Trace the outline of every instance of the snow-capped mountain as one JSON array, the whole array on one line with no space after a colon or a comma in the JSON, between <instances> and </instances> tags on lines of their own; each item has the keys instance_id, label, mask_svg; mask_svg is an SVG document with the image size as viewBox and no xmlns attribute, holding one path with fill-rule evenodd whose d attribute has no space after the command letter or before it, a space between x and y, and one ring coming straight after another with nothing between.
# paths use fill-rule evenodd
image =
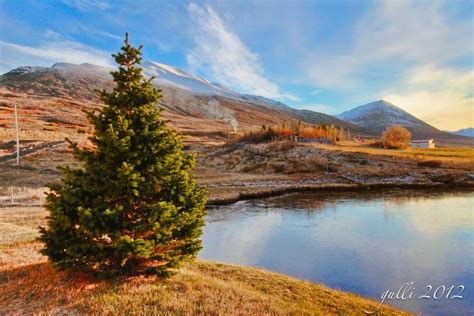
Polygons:
<instances>
[{"instance_id":1,"label":"snow-capped mountain","mask_svg":"<svg viewBox=\"0 0 474 316\"><path fill-rule=\"evenodd\" d=\"M108 76L109 76L110 72L114 70L113 68L96 65L88 63L79 64L79 65L64 62L60 62L54 64L51 68L58 71L72 72L84 75Z\"/></svg>"},{"instance_id":2,"label":"snow-capped mountain","mask_svg":"<svg viewBox=\"0 0 474 316\"><path fill-rule=\"evenodd\" d=\"M383 100L378 101L359 106L348 111L344 112L336 116L339 118L370 129L378 133L382 133L385 129L388 126L396 124L408 127L428 127L428 124L410 114L387 101Z\"/></svg>"},{"instance_id":3,"label":"snow-capped mountain","mask_svg":"<svg viewBox=\"0 0 474 316\"><path fill-rule=\"evenodd\" d=\"M164 96L159 105L165 110L164 114L176 128L193 137L224 137L230 128L236 131L243 132L258 129L263 125L292 124L300 120L309 124L331 124L362 135L371 135L370 131L353 124L322 113L294 109L278 101L259 96L238 93L222 85L214 83L172 66L150 61L143 61L142 66L145 77L155 76L152 84L163 91ZM74 113L78 118L76 107L93 107L100 103L96 90L112 89L114 85L110 72L115 69L88 64L55 63L52 67L20 67L0 76L0 99L3 91L9 96L18 93L29 103L38 98L43 102L48 101L35 110L43 114L38 119L58 120L63 119L69 122L71 118L63 118ZM54 110L66 109L65 103L69 104L69 109L54 114ZM80 124L88 124L84 121Z\"/></svg>"},{"instance_id":4,"label":"snow-capped mountain","mask_svg":"<svg viewBox=\"0 0 474 316\"><path fill-rule=\"evenodd\" d=\"M436 140L448 141L457 139L465 143L469 143L469 139L442 131L430 125L398 107L384 100L374 102L359 106L335 116L338 118L368 129L379 135L381 135L386 128L392 125L400 125L408 129L412 134L412 139L429 139L433 138Z\"/></svg>"},{"instance_id":5,"label":"snow-capped mountain","mask_svg":"<svg viewBox=\"0 0 474 316\"><path fill-rule=\"evenodd\" d=\"M153 84L165 92L161 104L167 114L177 127L190 133L212 127L217 131L225 131L230 126L235 130L254 130L263 124L270 125L295 122L299 120L309 124L333 124L360 135L380 135L386 127L395 124L403 125L411 131L414 138L435 138L444 142L472 145L472 138L440 131L390 103L382 100L364 105L343 113L337 117L313 111L294 109L280 102L265 97L238 93L225 87L171 66L151 61L145 61L142 65L145 76L155 76ZM20 67L0 76L0 88L23 93L33 96L59 98L76 102L99 102L96 90L111 89L114 85L110 72L115 69L89 64L56 63L51 67Z\"/></svg>"},{"instance_id":6,"label":"snow-capped mountain","mask_svg":"<svg viewBox=\"0 0 474 316\"><path fill-rule=\"evenodd\" d=\"M41 73L53 71L66 72L82 75L88 75L103 76L107 77L110 76L110 72L114 70L113 68L96 65L87 63L79 64L80 65L63 62L58 62L50 67L32 66L25 66L14 69L7 73L8 74L23 75L28 74Z\"/></svg>"},{"instance_id":7,"label":"snow-capped mountain","mask_svg":"<svg viewBox=\"0 0 474 316\"><path fill-rule=\"evenodd\" d=\"M175 67L149 60L147 60L141 63L143 73L146 78L155 77L152 83L161 88L165 87L176 88L192 93L193 95L214 96L220 96L245 102L249 102L261 105L271 105L283 107L288 107L281 102L260 96L239 93L232 90L219 83L213 83L207 80ZM101 66L85 63L77 65L63 62L59 62L50 67L26 66L14 69L3 76L23 76L27 74L32 75L50 72L55 72L59 74L70 76L87 78L91 77L103 79L111 79L110 72L114 71L114 68Z\"/></svg>"},{"instance_id":8,"label":"snow-capped mountain","mask_svg":"<svg viewBox=\"0 0 474 316\"><path fill-rule=\"evenodd\" d=\"M203 78L195 76L182 70L169 65L147 60L142 63L143 72L146 77L154 76L155 78L154 83L160 85L177 87L197 94L214 95L219 95L229 97L239 97L241 95L219 84L209 82L209 81Z\"/></svg>"},{"instance_id":9,"label":"snow-capped mountain","mask_svg":"<svg viewBox=\"0 0 474 316\"><path fill-rule=\"evenodd\" d=\"M466 129L462 129L455 131L449 131L449 133L470 137L474 137L474 128L464 128Z\"/></svg>"},{"instance_id":10,"label":"snow-capped mountain","mask_svg":"<svg viewBox=\"0 0 474 316\"><path fill-rule=\"evenodd\" d=\"M182 90L188 91L196 95L208 95L220 96L258 104L285 105L280 102L259 96L238 93L218 83L213 83L207 80L175 67L149 60L145 60L142 64L143 73L146 78L155 77L153 84L162 87L178 88ZM25 66L17 68L9 72L9 74L30 74L54 71L82 76L91 76L105 78L110 77L110 72L115 70L114 68L101 66L85 63L77 65L63 62L59 62L50 67Z\"/></svg>"}]
</instances>

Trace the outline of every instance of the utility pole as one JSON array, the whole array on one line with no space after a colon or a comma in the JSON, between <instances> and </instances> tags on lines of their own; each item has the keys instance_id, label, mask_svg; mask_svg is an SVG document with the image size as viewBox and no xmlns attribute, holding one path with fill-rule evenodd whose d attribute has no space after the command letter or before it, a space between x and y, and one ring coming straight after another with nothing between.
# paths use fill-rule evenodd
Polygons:
<instances>
[{"instance_id":1,"label":"utility pole","mask_svg":"<svg viewBox=\"0 0 474 316\"><path fill-rule=\"evenodd\" d=\"M19 165L20 155L20 150L19 135L18 116L17 109L17 105L18 104L14 103L14 113L15 119L16 137L16 147L17 151L16 160L16 164Z\"/></svg>"}]
</instances>

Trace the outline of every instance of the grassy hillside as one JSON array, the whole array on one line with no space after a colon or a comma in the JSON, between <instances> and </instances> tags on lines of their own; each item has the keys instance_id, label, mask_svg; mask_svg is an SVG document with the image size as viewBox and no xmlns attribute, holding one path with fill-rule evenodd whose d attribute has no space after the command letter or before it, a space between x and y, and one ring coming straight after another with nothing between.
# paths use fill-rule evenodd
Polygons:
<instances>
[{"instance_id":1,"label":"grassy hillside","mask_svg":"<svg viewBox=\"0 0 474 316\"><path fill-rule=\"evenodd\" d=\"M87 275L76 272L57 272L38 252L42 245L32 240L37 236L37 226L43 223L47 212L42 207L12 207L0 209L0 314L74 314L127 315L132 314L149 315L170 313L184 315L204 314L208 315L235 314L319 314L323 315L338 314L364 315L364 310L376 310L377 302L355 295L331 289L324 286L265 271L258 269L199 260L182 268L174 277L164 280L153 277L139 277L110 280L94 280ZM403 315L403 312L384 306L379 313L385 315Z\"/></svg>"}]
</instances>

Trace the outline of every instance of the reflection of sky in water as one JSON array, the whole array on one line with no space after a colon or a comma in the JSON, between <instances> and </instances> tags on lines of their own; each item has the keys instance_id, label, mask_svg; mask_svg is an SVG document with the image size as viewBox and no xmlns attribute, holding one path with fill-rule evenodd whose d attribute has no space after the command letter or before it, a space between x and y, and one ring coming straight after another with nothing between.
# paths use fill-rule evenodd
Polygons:
<instances>
[{"instance_id":1,"label":"reflection of sky in water","mask_svg":"<svg viewBox=\"0 0 474 316\"><path fill-rule=\"evenodd\" d=\"M427 285L440 286L465 285L464 300L428 300L392 301L394 305L429 315L452 314L466 314L474 309L474 193L399 192L387 194L375 193L371 195L356 196L352 193L315 193L295 194L256 201L241 202L231 206L220 207L209 211L203 239L204 248L200 254L201 258L246 265L252 265L323 283L334 288L338 288L377 298L387 289L396 291L404 283L414 281L417 295L424 294L422 290Z\"/></svg>"}]
</instances>

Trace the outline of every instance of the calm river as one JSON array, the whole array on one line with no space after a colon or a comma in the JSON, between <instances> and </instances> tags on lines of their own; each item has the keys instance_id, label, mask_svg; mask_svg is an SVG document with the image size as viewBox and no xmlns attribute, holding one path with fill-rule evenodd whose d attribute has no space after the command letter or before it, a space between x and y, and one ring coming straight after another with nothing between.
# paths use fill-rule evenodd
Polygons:
<instances>
[{"instance_id":1,"label":"calm river","mask_svg":"<svg viewBox=\"0 0 474 316\"><path fill-rule=\"evenodd\" d=\"M203 249L200 254L200 258L258 267L325 284L330 287L353 292L379 300L386 290L397 292L403 284L413 282L413 286L405 290L405 298L413 291L412 299L386 299L386 303L426 315L470 315L474 310L474 192L398 191L383 192L373 192L369 195L358 193L300 193L258 200L240 202L234 205L217 207L209 210L203 240Z\"/></svg>"}]
</instances>

